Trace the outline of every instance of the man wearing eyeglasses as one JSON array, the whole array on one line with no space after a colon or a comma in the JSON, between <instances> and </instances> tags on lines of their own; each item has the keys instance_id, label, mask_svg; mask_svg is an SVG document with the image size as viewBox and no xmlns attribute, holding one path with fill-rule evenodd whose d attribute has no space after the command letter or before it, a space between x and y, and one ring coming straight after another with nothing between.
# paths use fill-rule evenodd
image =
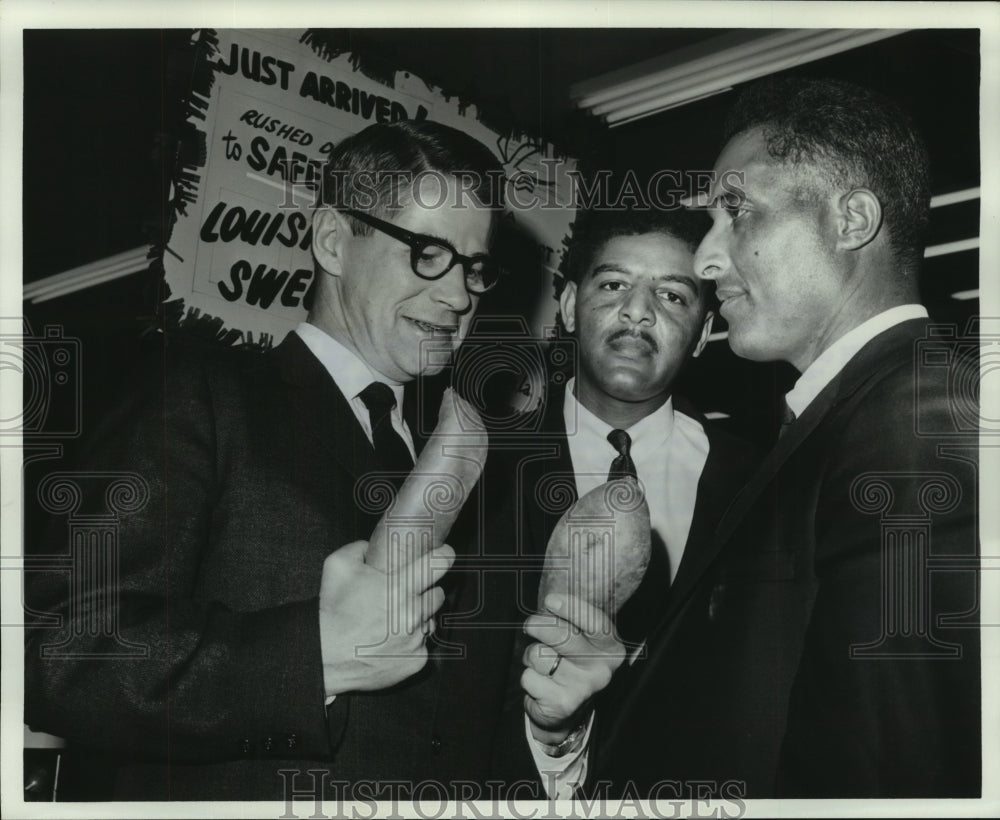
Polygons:
<instances>
[{"instance_id":1,"label":"man wearing eyeglasses","mask_svg":"<svg viewBox=\"0 0 1000 820\"><path fill-rule=\"evenodd\" d=\"M309 319L264 357L226 352L186 359L151 374L151 392L130 401L99 436L88 470L130 470L149 486L144 509L120 519L120 579L103 590L117 598L118 635L77 639L73 646L101 659L69 660L44 651L64 637L60 630L36 630L28 635L26 713L29 724L114 756L119 766L114 795L122 799L418 799L420 782L453 783L484 780L514 640L511 631L490 631L459 646L458 661L433 650L434 616L446 598L439 582L455 557L451 547L441 547L391 578L363 562L366 543L379 516L358 496L366 473L407 474L420 447L402 413L405 384L439 370L466 335L482 294L497 283L498 269L487 252L500 213L502 168L483 144L438 123L374 125L336 146L324 180L323 203L314 214L312 244L318 280ZM64 578L41 575L28 596L39 611L67 613L90 602L73 600ZM473 599L451 602L460 611L483 603L468 589ZM118 652L124 646L145 648L141 658Z\"/></svg>"}]
</instances>

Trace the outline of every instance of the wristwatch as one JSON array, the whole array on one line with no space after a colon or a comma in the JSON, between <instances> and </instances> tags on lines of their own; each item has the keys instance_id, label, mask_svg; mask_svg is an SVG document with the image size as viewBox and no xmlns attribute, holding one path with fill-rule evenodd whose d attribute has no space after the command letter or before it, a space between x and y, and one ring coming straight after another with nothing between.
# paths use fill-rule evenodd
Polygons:
<instances>
[{"instance_id":1,"label":"wristwatch","mask_svg":"<svg viewBox=\"0 0 1000 820\"><path fill-rule=\"evenodd\" d=\"M539 743L545 754L550 757L559 758L571 752L576 751L586 732L587 724L587 720L568 734L563 740L555 744L549 744Z\"/></svg>"}]
</instances>

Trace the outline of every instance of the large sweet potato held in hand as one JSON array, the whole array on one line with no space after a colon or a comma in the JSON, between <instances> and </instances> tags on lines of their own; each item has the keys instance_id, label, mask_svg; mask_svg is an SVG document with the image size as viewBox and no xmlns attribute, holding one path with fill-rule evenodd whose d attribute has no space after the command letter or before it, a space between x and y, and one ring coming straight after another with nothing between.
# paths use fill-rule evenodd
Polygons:
<instances>
[{"instance_id":1,"label":"large sweet potato held in hand","mask_svg":"<svg viewBox=\"0 0 1000 820\"><path fill-rule=\"evenodd\" d=\"M468 496L480 477L487 455L488 435L479 415L473 406L449 388L443 395L438 424L394 500L377 525L371 537L365 556L365 562L383 571L409 561L444 543L447 536Z\"/></svg>"},{"instance_id":2,"label":"large sweet potato held in hand","mask_svg":"<svg viewBox=\"0 0 1000 820\"><path fill-rule=\"evenodd\" d=\"M642 490L634 479L622 478L600 485L583 496L560 518L548 542L538 598L540 608L549 593L558 593L576 596L610 614L617 613L639 586L650 560L651 542L649 512Z\"/></svg>"}]
</instances>

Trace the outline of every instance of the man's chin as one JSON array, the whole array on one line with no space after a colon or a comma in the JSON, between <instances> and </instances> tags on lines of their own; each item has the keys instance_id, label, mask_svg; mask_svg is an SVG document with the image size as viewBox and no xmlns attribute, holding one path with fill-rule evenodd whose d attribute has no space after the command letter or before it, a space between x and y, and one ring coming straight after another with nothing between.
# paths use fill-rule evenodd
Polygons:
<instances>
[{"instance_id":1,"label":"man's chin","mask_svg":"<svg viewBox=\"0 0 1000 820\"><path fill-rule=\"evenodd\" d=\"M758 361L763 362L772 361L778 358L765 342L768 340L762 340L749 333L736 331L730 325L727 341L733 353L739 357L752 361Z\"/></svg>"},{"instance_id":2,"label":"man's chin","mask_svg":"<svg viewBox=\"0 0 1000 820\"><path fill-rule=\"evenodd\" d=\"M421 377L433 376L439 373L453 361L457 346L447 339L426 341L420 343L415 361L399 362L400 368L406 372L409 380Z\"/></svg>"},{"instance_id":3,"label":"man's chin","mask_svg":"<svg viewBox=\"0 0 1000 820\"><path fill-rule=\"evenodd\" d=\"M625 402L639 402L646 401L662 391L662 385L654 384L654 380L647 374L641 371L622 368L617 368L612 372L607 373L601 386L603 391L609 396L617 400Z\"/></svg>"},{"instance_id":4,"label":"man's chin","mask_svg":"<svg viewBox=\"0 0 1000 820\"><path fill-rule=\"evenodd\" d=\"M426 367L421 370L415 375L410 376L411 379L434 376L442 372L444 368L444 364L435 364Z\"/></svg>"}]
</instances>

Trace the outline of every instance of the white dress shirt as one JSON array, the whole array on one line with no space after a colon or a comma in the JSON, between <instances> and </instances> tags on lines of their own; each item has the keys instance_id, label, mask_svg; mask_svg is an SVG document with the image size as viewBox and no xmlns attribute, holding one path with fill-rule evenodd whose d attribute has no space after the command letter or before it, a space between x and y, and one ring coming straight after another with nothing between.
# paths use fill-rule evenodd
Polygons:
<instances>
[{"instance_id":1,"label":"white dress shirt","mask_svg":"<svg viewBox=\"0 0 1000 820\"><path fill-rule=\"evenodd\" d=\"M297 334L325 368L349 403L354 414L364 430L368 440L372 443L372 432L369 412L364 402L360 397L360 393L373 382L378 381L390 386L396 398L396 404L391 413L391 425L401 436L415 462L415 451L411 433L402 415L404 386L391 382L368 366L360 357L314 325L303 322L294 330Z\"/></svg>"},{"instance_id":2,"label":"white dress shirt","mask_svg":"<svg viewBox=\"0 0 1000 820\"><path fill-rule=\"evenodd\" d=\"M669 561L671 582L676 576L692 523L698 485L709 451L708 438L701 424L689 416L674 412L672 399L668 399L661 407L627 429L632 441L630 452L640 481L649 501L651 529L665 545ZM575 398L575 379L567 384L563 410L570 453L579 497L606 482L611 463L619 453L606 438L613 428L592 413ZM526 715L526 728L533 757L550 797L561 799L571 799L574 790L586 777L588 748L593 716L578 750L558 758L548 756L530 734L530 724Z\"/></svg>"},{"instance_id":3,"label":"white dress shirt","mask_svg":"<svg viewBox=\"0 0 1000 820\"><path fill-rule=\"evenodd\" d=\"M863 347L876 336L900 323L914 319L927 318L928 314L924 306L919 304L907 304L892 308L876 315L847 333L822 352L801 375L790 392L786 394L785 401L798 418L816 397L841 371L850 359Z\"/></svg>"}]
</instances>

